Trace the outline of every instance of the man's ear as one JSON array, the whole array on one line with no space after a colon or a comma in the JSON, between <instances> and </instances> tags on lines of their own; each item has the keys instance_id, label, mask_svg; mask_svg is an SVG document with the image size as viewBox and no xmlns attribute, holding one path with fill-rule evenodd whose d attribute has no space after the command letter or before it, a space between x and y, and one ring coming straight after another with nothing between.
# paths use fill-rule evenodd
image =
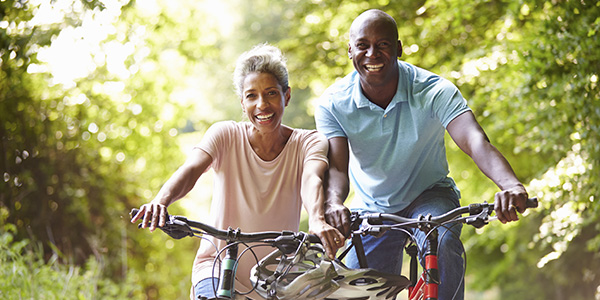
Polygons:
<instances>
[{"instance_id":1,"label":"man's ear","mask_svg":"<svg viewBox=\"0 0 600 300\"><path fill-rule=\"evenodd\" d=\"M403 53L402 44L401 40L398 40L398 58L402 58L401 57Z\"/></svg>"},{"instance_id":2,"label":"man's ear","mask_svg":"<svg viewBox=\"0 0 600 300\"><path fill-rule=\"evenodd\" d=\"M350 44L348 44L348 55L349 59L352 59L352 52Z\"/></svg>"}]
</instances>

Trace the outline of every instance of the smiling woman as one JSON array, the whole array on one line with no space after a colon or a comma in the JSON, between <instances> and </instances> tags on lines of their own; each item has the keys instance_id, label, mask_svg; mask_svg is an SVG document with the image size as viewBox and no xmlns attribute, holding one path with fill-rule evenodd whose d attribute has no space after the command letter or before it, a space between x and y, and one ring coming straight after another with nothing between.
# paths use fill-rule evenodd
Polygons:
<instances>
[{"instance_id":1,"label":"smiling woman","mask_svg":"<svg viewBox=\"0 0 600 300\"><path fill-rule=\"evenodd\" d=\"M270 161L277 157L284 147L292 132L291 128L282 125L282 120L285 108L288 104L291 96L291 90L288 83L288 77L284 57L277 48L270 46L260 46L242 55L239 60L234 75L234 83L241 99L242 110L253 126L249 128L248 137L254 152L263 160Z\"/></svg>"},{"instance_id":2,"label":"smiling woman","mask_svg":"<svg viewBox=\"0 0 600 300\"><path fill-rule=\"evenodd\" d=\"M247 232L288 230L297 231L299 227L301 206L306 208L309 218L309 231L319 236L329 256L333 256L344 236L325 222L323 207L324 196L322 183L328 164L327 156L328 144L324 137L315 130L295 129L282 124L283 114L291 96L285 59L280 50L273 46L261 44L241 55L237 62L234 74L234 82L247 122L221 121L212 125L190 154L187 160L173 175L150 203L141 206L140 212L133 218L132 223L143 218L142 226L153 230L164 225L167 207L190 192L200 177L210 168L214 170L214 186L210 225L220 229L239 228ZM200 296L214 299L213 278L213 266L219 252L225 245L224 241L209 238L212 243L201 243L194 264L192 276L193 291L192 295L196 300ZM256 261L252 255L240 257L237 267L235 289L244 292L251 290L250 271ZM272 250L267 247L253 250L259 260Z\"/></svg>"}]
</instances>

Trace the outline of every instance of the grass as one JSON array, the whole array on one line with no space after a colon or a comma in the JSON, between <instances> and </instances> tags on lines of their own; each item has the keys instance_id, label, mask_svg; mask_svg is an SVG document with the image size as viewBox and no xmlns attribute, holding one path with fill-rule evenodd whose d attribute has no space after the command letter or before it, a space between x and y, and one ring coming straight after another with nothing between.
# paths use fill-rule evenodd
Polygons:
<instances>
[{"instance_id":1,"label":"grass","mask_svg":"<svg viewBox=\"0 0 600 300\"><path fill-rule=\"evenodd\" d=\"M63 264L59 262L59 255L55 253L48 261L43 259L40 245L27 240L15 241L13 237L16 227L12 224L5 224L0 230L0 299L127 299L143 299L142 292L138 286L131 281L131 276L120 282L116 282L102 275L102 265L101 261L92 256L83 267L70 264Z\"/></svg>"}]
</instances>

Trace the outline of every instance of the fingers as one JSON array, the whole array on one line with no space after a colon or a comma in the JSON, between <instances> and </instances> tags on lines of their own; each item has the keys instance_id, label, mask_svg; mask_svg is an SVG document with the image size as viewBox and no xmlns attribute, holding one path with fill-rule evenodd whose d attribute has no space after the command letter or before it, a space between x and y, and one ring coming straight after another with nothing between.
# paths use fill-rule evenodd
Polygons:
<instances>
[{"instance_id":1,"label":"fingers","mask_svg":"<svg viewBox=\"0 0 600 300\"><path fill-rule=\"evenodd\" d=\"M154 231L157 227L161 227L165 226L166 222L167 211L166 206L161 204L155 203L149 203L141 206L139 212L132 218L131 223L135 222L140 219L142 219L141 228L149 228L150 231Z\"/></svg>"},{"instance_id":2,"label":"fingers","mask_svg":"<svg viewBox=\"0 0 600 300\"><path fill-rule=\"evenodd\" d=\"M334 259L338 249L344 246L345 238L338 230L331 226L323 222L323 226L315 226L309 231L319 237L328 257L333 260Z\"/></svg>"},{"instance_id":3,"label":"fingers","mask_svg":"<svg viewBox=\"0 0 600 300\"><path fill-rule=\"evenodd\" d=\"M141 206L136 215L132 217L131 222L131 223L135 223L137 221L142 217L145 212L145 210L144 212L145 206Z\"/></svg>"},{"instance_id":4,"label":"fingers","mask_svg":"<svg viewBox=\"0 0 600 300\"><path fill-rule=\"evenodd\" d=\"M346 206L341 205L334 208L327 209L325 216L327 223L337 229L340 233L345 234L349 233L350 229L350 211Z\"/></svg>"},{"instance_id":5,"label":"fingers","mask_svg":"<svg viewBox=\"0 0 600 300\"><path fill-rule=\"evenodd\" d=\"M523 190L507 190L496 193L495 198L495 206L494 208L499 221L500 221L504 224L510 222L519 220L518 213L523 213L526 209L526 201L528 197L527 193Z\"/></svg>"},{"instance_id":6,"label":"fingers","mask_svg":"<svg viewBox=\"0 0 600 300\"><path fill-rule=\"evenodd\" d=\"M334 259L338 249L344 246L345 237L337 230L334 230L332 235L331 233L327 239L327 245L324 245L325 250L328 257L333 260Z\"/></svg>"}]
</instances>

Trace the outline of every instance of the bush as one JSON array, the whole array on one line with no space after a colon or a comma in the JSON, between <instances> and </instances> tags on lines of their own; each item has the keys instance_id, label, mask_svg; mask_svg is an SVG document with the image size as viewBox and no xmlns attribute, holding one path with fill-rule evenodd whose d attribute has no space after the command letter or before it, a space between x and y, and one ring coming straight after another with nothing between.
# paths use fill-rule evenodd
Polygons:
<instances>
[{"instance_id":1,"label":"bush","mask_svg":"<svg viewBox=\"0 0 600 300\"><path fill-rule=\"evenodd\" d=\"M140 287L135 285L131 279L133 274L129 273L126 279L122 282L118 283L102 275L103 265L103 258L89 257L86 264L82 267L73 264L60 262L61 254L56 252L46 261L43 257L40 243L32 243L28 240L13 240L16 229L15 224L6 224L0 230L0 299L142 299L142 292Z\"/></svg>"}]
</instances>

